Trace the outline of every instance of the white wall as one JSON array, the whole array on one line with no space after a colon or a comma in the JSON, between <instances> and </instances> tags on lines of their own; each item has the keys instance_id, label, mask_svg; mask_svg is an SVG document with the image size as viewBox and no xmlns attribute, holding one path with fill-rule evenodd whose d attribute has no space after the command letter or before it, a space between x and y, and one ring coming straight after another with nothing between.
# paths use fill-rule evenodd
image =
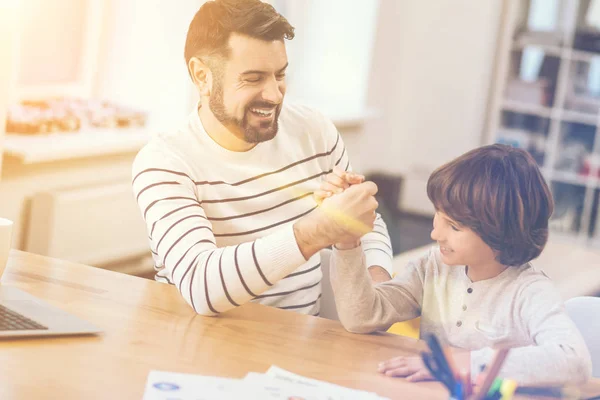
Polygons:
<instances>
[{"instance_id":1,"label":"white wall","mask_svg":"<svg viewBox=\"0 0 600 400\"><path fill-rule=\"evenodd\" d=\"M130 0L126 1L110 0L107 12L106 30L107 36L100 62L98 82L96 92L98 97L149 111L151 127L157 129L172 129L182 123L190 110L193 88L187 70L183 54L186 34L189 24L202 2L198 0Z\"/></svg>"},{"instance_id":2,"label":"white wall","mask_svg":"<svg viewBox=\"0 0 600 400\"><path fill-rule=\"evenodd\" d=\"M369 121L362 133L346 134L344 138L351 154L355 168L364 171L381 171L405 175L406 180L401 204L405 210L427 214L433 212L425 192L426 180L434 168L470 149L482 144L488 94L491 81L496 42L501 16L502 0L438 0L434 1L382 0L369 88L368 104L382 112L382 117Z\"/></svg>"}]
</instances>

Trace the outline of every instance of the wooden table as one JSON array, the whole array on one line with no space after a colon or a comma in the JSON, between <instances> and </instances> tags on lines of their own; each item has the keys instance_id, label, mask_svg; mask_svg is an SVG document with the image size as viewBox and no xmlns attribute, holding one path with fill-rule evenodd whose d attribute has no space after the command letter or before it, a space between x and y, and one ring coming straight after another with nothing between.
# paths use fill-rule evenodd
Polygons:
<instances>
[{"instance_id":1,"label":"wooden table","mask_svg":"<svg viewBox=\"0 0 600 400\"><path fill-rule=\"evenodd\" d=\"M7 340L0 341L0 399L141 399L148 373L151 369L242 378L248 371L265 372L272 364L302 375L354 388L371 391L395 399L448 399L440 383L432 382L414 384L398 379L381 376L376 371L377 363L394 355L413 354L423 348L421 343L411 339L388 335L359 335L347 333L337 322L250 304L215 318L195 315L173 286L109 271L13 250L1 284L14 286L97 325L106 332L100 336Z\"/></svg>"}]
</instances>

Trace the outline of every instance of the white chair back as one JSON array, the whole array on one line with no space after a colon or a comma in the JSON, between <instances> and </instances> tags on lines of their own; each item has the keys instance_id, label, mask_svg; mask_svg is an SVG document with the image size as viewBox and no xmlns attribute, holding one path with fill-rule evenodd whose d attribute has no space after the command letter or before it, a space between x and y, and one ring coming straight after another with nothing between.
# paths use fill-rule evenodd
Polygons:
<instances>
[{"instance_id":1,"label":"white chair back","mask_svg":"<svg viewBox=\"0 0 600 400\"><path fill-rule=\"evenodd\" d=\"M330 260L332 252L330 249L325 249L320 251L321 261L321 267L323 276L321 283L322 292L320 316L332 320L339 320L337 312L332 288L330 278Z\"/></svg>"},{"instance_id":2,"label":"white chair back","mask_svg":"<svg viewBox=\"0 0 600 400\"><path fill-rule=\"evenodd\" d=\"M566 311L581 333L588 348L592 359L592 376L595 378L600 378L600 297L586 297L573 298L565 302Z\"/></svg>"}]
</instances>

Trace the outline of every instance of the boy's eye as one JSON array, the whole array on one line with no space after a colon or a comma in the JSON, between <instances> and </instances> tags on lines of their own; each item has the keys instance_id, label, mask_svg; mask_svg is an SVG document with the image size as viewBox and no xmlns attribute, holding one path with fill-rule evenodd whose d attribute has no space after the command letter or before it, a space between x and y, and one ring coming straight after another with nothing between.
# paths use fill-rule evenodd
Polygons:
<instances>
[{"instance_id":1,"label":"boy's eye","mask_svg":"<svg viewBox=\"0 0 600 400\"><path fill-rule=\"evenodd\" d=\"M460 229L458 229L455 225L451 225L451 228L455 231L460 231Z\"/></svg>"},{"instance_id":2,"label":"boy's eye","mask_svg":"<svg viewBox=\"0 0 600 400\"><path fill-rule=\"evenodd\" d=\"M280 74L276 76L277 81L278 80L282 80L284 79L286 75L284 74Z\"/></svg>"}]
</instances>

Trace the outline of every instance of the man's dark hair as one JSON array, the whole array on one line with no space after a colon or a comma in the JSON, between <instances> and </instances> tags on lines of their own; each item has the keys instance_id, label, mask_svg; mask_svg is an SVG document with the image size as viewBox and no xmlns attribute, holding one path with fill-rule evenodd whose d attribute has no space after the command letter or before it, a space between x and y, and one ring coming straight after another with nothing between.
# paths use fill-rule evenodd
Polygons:
<instances>
[{"instance_id":1,"label":"man's dark hair","mask_svg":"<svg viewBox=\"0 0 600 400\"><path fill-rule=\"evenodd\" d=\"M472 150L435 170L430 177L427 186L427 193L435 208L478 234L487 245L497 252L497 261L507 266L519 266L539 256L547 241L548 235L548 222L554 207L551 193L533 157L524 150L498 144L494 144Z\"/></svg>"},{"instance_id":2,"label":"man's dark hair","mask_svg":"<svg viewBox=\"0 0 600 400\"><path fill-rule=\"evenodd\" d=\"M294 38L294 27L269 4L256 0L215 0L204 3L195 15L189 26L185 46L184 54L187 66L191 57L210 58L217 56L228 58L230 50L228 46L229 37L232 33L236 33L267 41L281 40L286 39L290 40Z\"/></svg>"}]
</instances>

